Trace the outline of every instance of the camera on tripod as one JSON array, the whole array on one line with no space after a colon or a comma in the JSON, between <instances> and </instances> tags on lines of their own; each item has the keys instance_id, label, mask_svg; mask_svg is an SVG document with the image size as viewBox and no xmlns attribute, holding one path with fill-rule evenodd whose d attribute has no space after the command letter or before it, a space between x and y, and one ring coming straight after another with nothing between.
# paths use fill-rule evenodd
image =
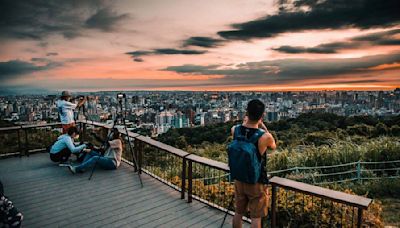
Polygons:
<instances>
[{"instance_id":1,"label":"camera on tripod","mask_svg":"<svg viewBox=\"0 0 400 228\"><path fill-rule=\"evenodd\" d=\"M121 100L126 98L126 94L124 93L118 93L117 96L118 99Z\"/></svg>"}]
</instances>

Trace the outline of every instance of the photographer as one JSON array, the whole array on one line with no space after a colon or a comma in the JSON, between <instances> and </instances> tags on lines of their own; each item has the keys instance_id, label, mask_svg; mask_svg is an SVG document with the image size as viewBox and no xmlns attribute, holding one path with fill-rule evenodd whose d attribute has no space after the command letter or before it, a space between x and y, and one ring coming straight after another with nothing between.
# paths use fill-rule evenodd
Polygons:
<instances>
[{"instance_id":1,"label":"photographer","mask_svg":"<svg viewBox=\"0 0 400 228\"><path fill-rule=\"evenodd\" d=\"M251 227L261 227L261 218L266 216L268 211L268 201L266 184L268 183L265 168L266 161L264 157L267 149L269 148L273 150L276 148L275 140L262 121L264 116L265 106L260 100L255 99L248 103L246 116L244 119L243 124L232 127L231 132L233 139L232 143L228 146L229 165L232 178L235 180L235 214L233 220L233 227L242 227L242 217L249 208L251 221Z\"/></svg>"},{"instance_id":2,"label":"photographer","mask_svg":"<svg viewBox=\"0 0 400 228\"><path fill-rule=\"evenodd\" d=\"M107 142L108 144L103 157L99 152L93 151L95 150L90 151L84 150L88 152L85 157L83 162L78 166L74 166L70 165L69 167L70 171L74 174L77 172L82 172L89 167L97 164L101 168L107 170L112 170L117 169L120 165L122 157L123 146L120 132L116 129L113 129L112 133L111 140Z\"/></svg>"},{"instance_id":3,"label":"photographer","mask_svg":"<svg viewBox=\"0 0 400 228\"><path fill-rule=\"evenodd\" d=\"M72 103L71 100L72 96L70 92L68 91L63 91L61 95L60 101L59 99L56 104L57 106L60 118L62 124L63 134L67 133L68 128L75 126L74 115L74 111L75 109L80 107L86 102L86 98L84 97L80 98L78 104Z\"/></svg>"},{"instance_id":4,"label":"photographer","mask_svg":"<svg viewBox=\"0 0 400 228\"><path fill-rule=\"evenodd\" d=\"M50 159L54 162L58 162L62 163L67 162L71 154L72 153L77 155L77 157L79 153L86 148L86 145L84 144L77 146L74 145L74 139L78 138L79 137L79 133L77 127L73 126L69 128L68 127L67 134L60 135L57 140L53 145L50 150Z\"/></svg>"}]
</instances>

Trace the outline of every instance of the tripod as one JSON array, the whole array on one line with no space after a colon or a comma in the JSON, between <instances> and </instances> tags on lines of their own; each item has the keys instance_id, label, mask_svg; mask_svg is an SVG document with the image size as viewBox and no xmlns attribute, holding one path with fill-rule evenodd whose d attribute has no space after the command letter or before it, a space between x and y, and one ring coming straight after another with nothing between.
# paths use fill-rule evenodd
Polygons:
<instances>
[{"instance_id":1,"label":"tripod","mask_svg":"<svg viewBox=\"0 0 400 228\"><path fill-rule=\"evenodd\" d=\"M128 141L129 147L130 153L131 151L134 167L138 170L140 169L139 168L136 156L134 152L128 130L126 124L126 113L124 116L123 111L123 107L122 103L123 99L127 99L126 98L125 94L118 94L117 96L119 104L119 108L120 112L119 113L117 108L117 113L115 118L110 132L108 136L106 141L103 143L103 147L106 148L107 143L111 138L114 130L118 130L116 126L118 122L122 122ZM91 173L89 177L90 181L92 177L98 161L100 159L100 155L98 159L97 159L95 164L92 169ZM141 186L142 188L143 184L140 173L141 172L137 171Z\"/></svg>"}]
</instances>

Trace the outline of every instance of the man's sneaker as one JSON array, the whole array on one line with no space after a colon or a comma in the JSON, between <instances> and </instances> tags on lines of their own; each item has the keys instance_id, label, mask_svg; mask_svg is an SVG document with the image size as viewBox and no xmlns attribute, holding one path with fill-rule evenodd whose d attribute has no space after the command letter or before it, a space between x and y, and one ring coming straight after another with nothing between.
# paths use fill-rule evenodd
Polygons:
<instances>
[{"instance_id":1,"label":"man's sneaker","mask_svg":"<svg viewBox=\"0 0 400 228\"><path fill-rule=\"evenodd\" d=\"M71 173L74 174L76 173L76 168L74 166L70 165L68 167Z\"/></svg>"}]
</instances>

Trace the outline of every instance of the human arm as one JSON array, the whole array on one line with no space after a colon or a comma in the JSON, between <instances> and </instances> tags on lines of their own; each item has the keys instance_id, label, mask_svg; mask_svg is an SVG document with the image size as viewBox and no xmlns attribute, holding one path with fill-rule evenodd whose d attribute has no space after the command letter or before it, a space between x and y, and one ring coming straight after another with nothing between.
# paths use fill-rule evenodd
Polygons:
<instances>
[{"instance_id":1,"label":"human arm","mask_svg":"<svg viewBox=\"0 0 400 228\"><path fill-rule=\"evenodd\" d=\"M277 149L276 148L276 144L274 139L272 135L272 134L267 131L261 137L258 142L258 146L260 154L263 155L266 151L269 148L273 150Z\"/></svg>"},{"instance_id":2,"label":"human arm","mask_svg":"<svg viewBox=\"0 0 400 228\"><path fill-rule=\"evenodd\" d=\"M85 96L83 99L79 99L77 106L78 108L82 106L86 101L87 100Z\"/></svg>"},{"instance_id":3,"label":"human arm","mask_svg":"<svg viewBox=\"0 0 400 228\"><path fill-rule=\"evenodd\" d=\"M109 141L108 142L110 146L110 148L115 149L121 149L122 151L122 143L120 139L117 139Z\"/></svg>"},{"instance_id":4,"label":"human arm","mask_svg":"<svg viewBox=\"0 0 400 228\"><path fill-rule=\"evenodd\" d=\"M79 146L75 146L71 137L66 137L65 136L64 141L67 147L71 152L72 153L78 153L84 149L86 148L86 144L83 144Z\"/></svg>"}]
</instances>

